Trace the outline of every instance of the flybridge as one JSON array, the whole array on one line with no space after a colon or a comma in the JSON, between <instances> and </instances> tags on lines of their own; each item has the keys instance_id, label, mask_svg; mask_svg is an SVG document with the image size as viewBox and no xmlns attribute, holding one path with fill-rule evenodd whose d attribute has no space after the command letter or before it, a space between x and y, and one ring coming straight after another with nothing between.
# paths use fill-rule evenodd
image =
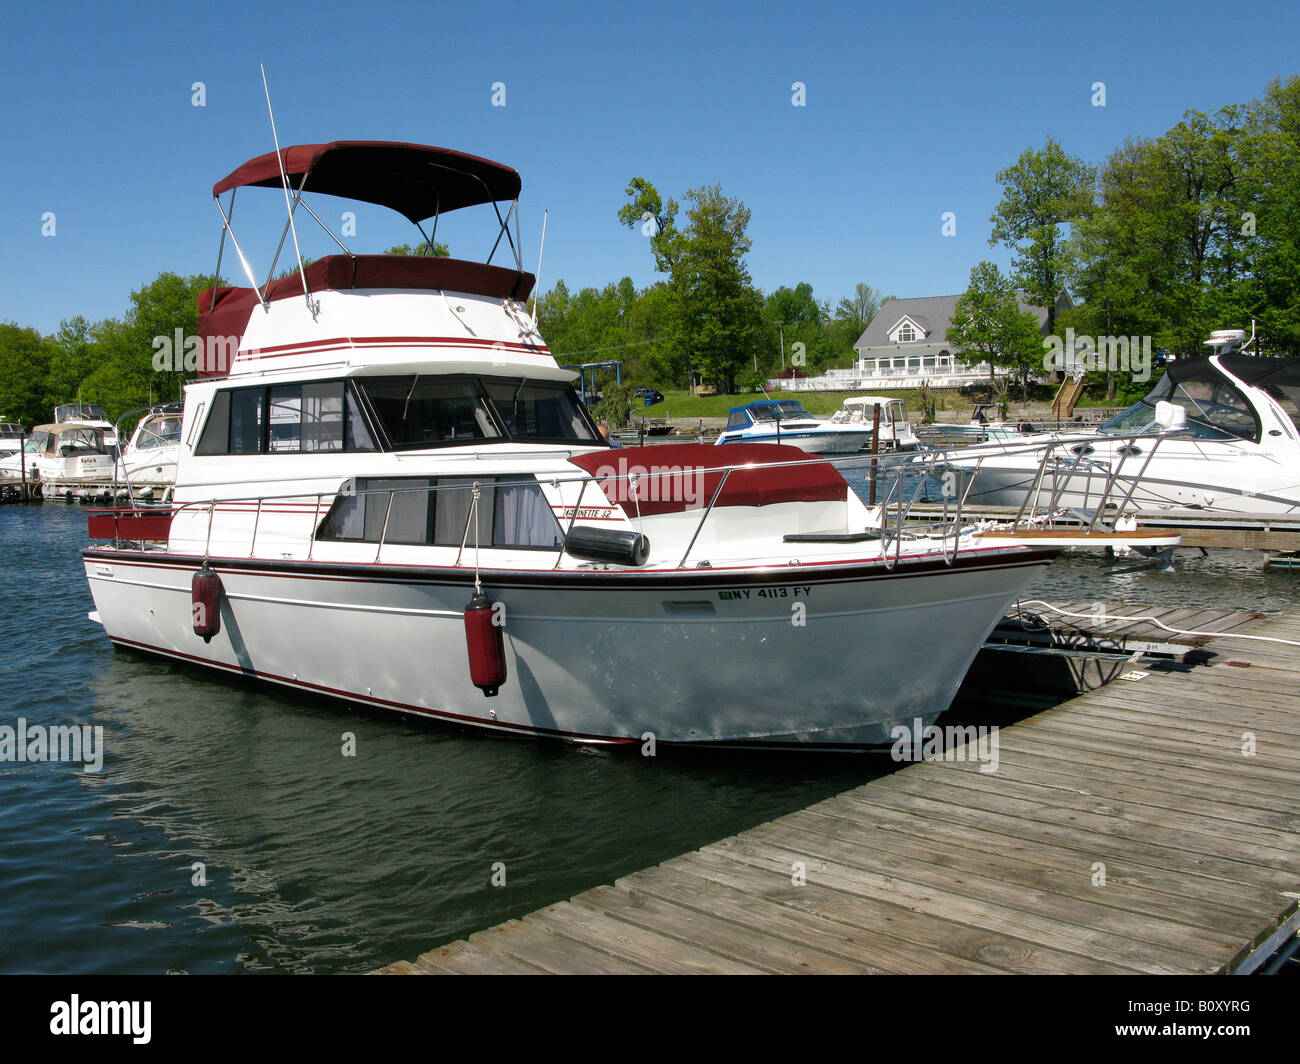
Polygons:
<instances>
[{"instance_id":1,"label":"flybridge","mask_svg":"<svg viewBox=\"0 0 1300 1064\"><path fill-rule=\"evenodd\" d=\"M214 286L199 297L200 376L223 376L230 371L231 355L239 346L255 309L269 310L272 303L302 295L312 323L318 320L321 293L372 290L461 293L520 305L532 289L535 277L523 270L519 242L518 197L522 183L516 170L484 158L443 148L398 142L338 141L293 146L251 159L213 185L213 195L224 222L217 268L219 276L228 235L249 287ZM359 255L349 248L303 198L308 193L343 197L390 208L414 223L430 253L434 247L439 217L449 211L491 204L498 223L494 240L484 262L431 256ZM277 250L260 285L231 225L236 193L241 187L283 187L288 213ZM299 255L297 273L275 279L279 258L291 233L297 254L296 213L300 207L321 226L342 252L305 264ZM547 352L534 328L519 313L519 338L541 355ZM492 261L504 243L513 257L513 266L494 265ZM511 203L503 215L499 204Z\"/></svg>"}]
</instances>

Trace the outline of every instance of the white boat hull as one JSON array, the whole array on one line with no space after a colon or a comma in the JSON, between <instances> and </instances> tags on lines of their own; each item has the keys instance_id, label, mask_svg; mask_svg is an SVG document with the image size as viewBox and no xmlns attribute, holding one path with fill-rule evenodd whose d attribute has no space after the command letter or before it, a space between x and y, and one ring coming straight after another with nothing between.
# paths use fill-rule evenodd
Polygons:
<instances>
[{"instance_id":1,"label":"white boat hull","mask_svg":"<svg viewBox=\"0 0 1300 1064\"><path fill-rule=\"evenodd\" d=\"M871 431L848 430L838 431L792 429L778 434L774 432L725 434L719 438L719 444L736 443L771 443L795 447L808 453L823 455L842 454L856 454L871 441Z\"/></svg>"},{"instance_id":2,"label":"white boat hull","mask_svg":"<svg viewBox=\"0 0 1300 1064\"><path fill-rule=\"evenodd\" d=\"M1176 439L1164 440L1143 474L1143 455L1129 456L1104 501L1115 505L1124 500L1139 473L1142 477L1133 492L1127 508L1147 512L1174 509L1198 509L1214 513L1245 514L1293 514L1300 511L1300 470L1266 455L1250 453L1247 445ZM963 454L960 465L954 464L963 492L974 475L974 485L966 499L970 504L1020 507L1033 491L1042 453L1027 452L1000 457L994 451L978 467ZM1058 506L1089 510L1103 504L1109 471L1118 465L1117 445L1096 439L1086 443L1095 449L1087 458L1092 466L1068 472L1069 452L1061 449L1062 461L1049 466L1037 495L1038 506L1046 506L1059 491ZM1024 437L1020 442L1032 446L1032 438Z\"/></svg>"},{"instance_id":3,"label":"white boat hull","mask_svg":"<svg viewBox=\"0 0 1300 1064\"><path fill-rule=\"evenodd\" d=\"M212 560L223 584L220 633L207 644L191 630L191 584L200 559L106 549L87 549L84 561L98 616L115 644L385 709L486 728L585 741L642 742L648 732L661 742L832 748L889 744L893 725L932 720L948 707L980 644L1013 598L1050 563L1052 553L1013 549L969 552L950 567L932 559L886 571L880 563L818 569L648 573L574 572L484 573L484 587L505 609L506 684L490 699L470 683L462 613L472 591L473 571Z\"/></svg>"}]
</instances>

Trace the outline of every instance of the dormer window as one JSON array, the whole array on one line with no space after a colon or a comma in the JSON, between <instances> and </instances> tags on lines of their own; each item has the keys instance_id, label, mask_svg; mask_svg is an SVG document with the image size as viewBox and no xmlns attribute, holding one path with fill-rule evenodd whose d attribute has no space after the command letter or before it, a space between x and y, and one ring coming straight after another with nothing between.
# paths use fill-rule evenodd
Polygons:
<instances>
[{"instance_id":1,"label":"dormer window","mask_svg":"<svg viewBox=\"0 0 1300 1064\"><path fill-rule=\"evenodd\" d=\"M904 317L895 326L891 338L894 343L910 343L919 340L922 334L918 325L909 317Z\"/></svg>"}]
</instances>

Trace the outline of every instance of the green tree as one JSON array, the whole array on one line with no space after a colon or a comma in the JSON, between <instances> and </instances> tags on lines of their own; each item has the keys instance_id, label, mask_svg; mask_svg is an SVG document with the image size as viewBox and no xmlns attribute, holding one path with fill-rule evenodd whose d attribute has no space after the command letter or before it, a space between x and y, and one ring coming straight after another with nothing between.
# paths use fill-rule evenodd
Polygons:
<instances>
[{"instance_id":1,"label":"green tree","mask_svg":"<svg viewBox=\"0 0 1300 1064\"><path fill-rule=\"evenodd\" d=\"M1066 227L1087 216L1092 206L1095 171L1081 159L1066 155L1058 142L1049 136L1042 150L1027 149L1012 166L997 173L997 179L1003 187L1003 195L990 220L994 224L989 240L990 247L1000 242L1015 250L1012 281L1027 293L1030 302L1048 308L1048 332L1055 332L1055 302L1073 268Z\"/></svg>"},{"instance_id":2,"label":"green tree","mask_svg":"<svg viewBox=\"0 0 1300 1064\"><path fill-rule=\"evenodd\" d=\"M664 346L692 370L734 392L737 374L753 359L760 341L761 295L753 287L743 260L752 243L747 232L751 213L740 201L725 196L719 186L708 186L687 191L686 226L676 227L677 205L672 199L665 204L656 189L643 179L634 178L625 190L631 201L619 210L620 221L629 228L642 230L649 238L658 271L667 274L662 337Z\"/></svg>"},{"instance_id":3,"label":"green tree","mask_svg":"<svg viewBox=\"0 0 1300 1064\"><path fill-rule=\"evenodd\" d=\"M1044 348L1037 320L1033 314L1020 310L1016 291L994 263L982 261L972 269L968 289L958 300L947 331L947 340L953 347L957 358L968 365L986 362L990 365L991 382L996 390L998 383L993 370L998 367L1010 369L1021 385L1022 401L1027 402L1028 382L1031 375L1044 367Z\"/></svg>"},{"instance_id":4,"label":"green tree","mask_svg":"<svg viewBox=\"0 0 1300 1064\"><path fill-rule=\"evenodd\" d=\"M54 346L46 388L55 403L73 400L86 379L94 372L97 362L97 354L92 333L93 327L83 316L77 315L60 323L60 328L52 338Z\"/></svg>"},{"instance_id":5,"label":"green tree","mask_svg":"<svg viewBox=\"0 0 1300 1064\"><path fill-rule=\"evenodd\" d=\"M396 245L387 249L384 254L391 255L434 257L450 257L449 245L436 240L431 246L428 242L421 243L417 245L405 244Z\"/></svg>"},{"instance_id":6,"label":"green tree","mask_svg":"<svg viewBox=\"0 0 1300 1064\"><path fill-rule=\"evenodd\" d=\"M21 421L26 429L50 419L54 402L48 390L47 382L56 352L55 344L33 329L7 322L0 324L0 417Z\"/></svg>"}]
</instances>

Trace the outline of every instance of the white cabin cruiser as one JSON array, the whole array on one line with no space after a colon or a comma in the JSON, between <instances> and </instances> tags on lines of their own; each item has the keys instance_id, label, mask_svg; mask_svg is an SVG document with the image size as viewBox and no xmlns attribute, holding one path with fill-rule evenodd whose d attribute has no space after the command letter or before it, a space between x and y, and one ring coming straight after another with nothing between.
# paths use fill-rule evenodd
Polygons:
<instances>
[{"instance_id":1,"label":"white cabin cruiser","mask_svg":"<svg viewBox=\"0 0 1300 1064\"><path fill-rule=\"evenodd\" d=\"M522 306L535 280L519 264L516 173L509 167L460 152L411 144L336 142L287 148L247 162L214 187L225 229L252 279L219 197L244 186L280 187L307 212L306 191L394 207L417 225L459 208L490 204L515 261L510 267L448 258L334 254L260 287L218 288L201 298L202 376L187 386L175 494L171 507L102 511L89 517L93 545L82 553L98 619L115 645L386 710L510 733L622 744L646 742L833 749L888 744L893 726L931 720L946 708L992 625L1059 549L971 535L891 535L830 464L789 447L736 444L725 450L696 444L610 449Z\"/></svg>"},{"instance_id":2,"label":"white cabin cruiser","mask_svg":"<svg viewBox=\"0 0 1300 1064\"><path fill-rule=\"evenodd\" d=\"M716 445L743 443L772 443L796 447L808 453L844 455L857 453L871 438L870 423L864 430L861 425L843 424L813 416L795 399L756 401L730 410L727 425L715 441Z\"/></svg>"},{"instance_id":3,"label":"white cabin cruiser","mask_svg":"<svg viewBox=\"0 0 1300 1064\"><path fill-rule=\"evenodd\" d=\"M1106 501L1125 500L1138 513L1186 509L1222 514L1292 514L1300 511L1300 432L1295 419L1300 393L1300 359L1264 357L1229 351L1174 361L1149 395L1092 432L1027 434L1011 442L964 449L949 466L958 473L969 503L1006 506L1041 505L1050 499L1061 507L1088 510ZM1239 345L1245 332L1225 329L1209 342L1217 348ZM1166 433L1148 444L1116 438L1151 431ZM1045 466L1041 459L1045 447L1053 451Z\"/></svg>"},{"instance_id":4,"label":"white cabin cruiser","mask_svg":"<svg viewBox=\"0 0 1300 1064\"><path fill-rule=\"evenodd\" d=\"M874 407L880 407L880 450L917 450L919 442L908 420L905 403L901 399L878 396L855 396L844 399L840 410L830 418L832 424L865 427L870 438L870 431L875 423Z\"/></svg>"},{"instance_id":5,"label":"white cabin cruiser","mask_svg":"<svg viewBox=\"0 0 1300 1064\"><path fill-rule=\"evenodd\" d=\"M39 480L49 492L55 488L73 490L94 488L97 492L111 484L114 460L106 445L103 429L81 422L38 425L34 427L27 439L24 454L13 454L0 461L0 476L7 480L20 480L24 475L30 480Z\"/></svg>"}]
</instances>

